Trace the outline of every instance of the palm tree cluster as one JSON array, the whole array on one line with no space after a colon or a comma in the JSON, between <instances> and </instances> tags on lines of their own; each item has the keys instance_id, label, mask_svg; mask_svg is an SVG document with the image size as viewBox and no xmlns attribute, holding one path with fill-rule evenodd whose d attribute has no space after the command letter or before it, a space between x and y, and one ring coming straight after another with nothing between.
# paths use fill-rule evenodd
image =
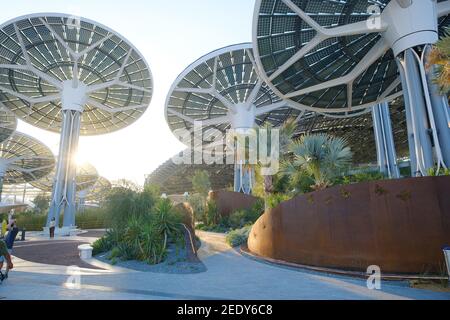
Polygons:
<instances>
[{"instance_id":1,"label":"palm tree cluster","mask_svg":"<svg viewBox=\"0 0 450 320\"><path fill-rule=\"evenodd\" d=\"M290 158L282 163L282 174L294 179L300 175L305 175L313 178L314 184L310 187L314 190L321 190L333 185L333 179L340 174L352 163L352 153L346 142L343 138L330 136L325 134L315 134L313 135L305 135L291 142L288 147L291 154Z\"/></svg>"}]
</instances>

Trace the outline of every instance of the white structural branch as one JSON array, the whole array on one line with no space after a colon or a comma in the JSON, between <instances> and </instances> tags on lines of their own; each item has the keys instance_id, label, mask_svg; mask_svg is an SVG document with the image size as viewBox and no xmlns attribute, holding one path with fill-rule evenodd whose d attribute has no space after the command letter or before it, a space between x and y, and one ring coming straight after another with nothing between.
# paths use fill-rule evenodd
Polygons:
<instances>
[{"instance_id":1,"label":"white structural branch","mask_svg":"<svg viewBox=\"0 0 450 320\"><path fill-rule=\"evenodd\" d=\"M80 134L90 135L111 132L122 128L134 122L147 108L151 100L153 89L151 72L145 60L138 50L119 34L96 22L79 17L75 25L73 21L74 17L62 14L35 14L14 19L0 27L10 38L3 43L17 43L6 49L14 51L18 45L21 49L14 54L19 57L6 63L7 56L0 56L0 74L5 81L0 81L0 92L7 98L2 102L25 121L44 129L60 132L61 137L48 222L55 217L57 225L61 211L64 211L64 227L75 228L76 165L74 161ZM9 70L7 75L3 70Z\"/></svg>"},{"instance_id":2,"label":"white structural branch","mask_svg":"<svg viewBox=\"0 0 450 320\"><path fill-rule=\"evenodd\" d=\"M447 97L441 96L432 80L433 71L425 68L427 56L431 46L438 41L440 31L448 25L448 16L450 12L450 1L394 0L381 2L368 8L368 13L351 12L354 1L335 3L331 1L303 1L301 9L293 0L277 0L278 6L270 11L269 0L256 0L254 30L253 29L255 60L261 72L261 77L276 94L293 104L304 108L309 107L319 112L352 112L388 102L398 97L404 97L406 108L412 170L414 175L428 175L431 170L450 167L450 129L448 123L449 110ZM284 49L287 55L285 61L273 47L273 43L288 32L292 33L296 43L300 43L291 55L290 47ZM296 79L292 74L299 70L318 70L322 74L312 81L298 75ZM302 103L306 96L327 103L331 108L322 108ZM345 89L345 103L339 108L333 108L333 96L336 97ZM336 43L349 48L339 49L342 56L336 56L336 52L327 49ZM295 33L292 28L294 18L298 21L296 25L307 26L311 29L304 28ZM276 18L278 22L277 31L272 34L271 24ZM281 7L289 11L288 14L276 11ZM347 19L358 22L344 24ZM261 47L265 48L263 57L260 52ZM274 62L274 56L278 57L280 61ZM355 59L352 63L348 62L350 57ZM323 76L326 81L318 81ZM326 96L326 92L335 92Z\"/></svg>"}]
</instances>

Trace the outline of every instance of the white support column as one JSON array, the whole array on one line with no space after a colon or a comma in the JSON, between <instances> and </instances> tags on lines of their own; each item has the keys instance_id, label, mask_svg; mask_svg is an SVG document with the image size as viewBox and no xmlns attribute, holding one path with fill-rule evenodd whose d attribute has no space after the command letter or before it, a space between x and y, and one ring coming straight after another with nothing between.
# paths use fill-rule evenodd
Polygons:
<instances>
[{"instance_id":1,"label":"white support column","mask_svg":"<svg viewBox=\"0 0 450 320\"><path fill-rule=\"evenodd\" d=\"M385 145L386 153L386 157L389 169L389 177L396 179L400 178L400 173L397 162L397 156L395 146L395 144L392 127L390 116L389 107L388 103L381 103L380 106L381 116L383 127Z\"/></svg>"},{"instance_id":2,"label":"white support column","mask_svg":"<svg viewBox=\"0 0 450 320\"><path fill-rule=\"evenodd\" d=\"M380 171L390 178L399 178L400 175L397 163L397 158L395 149L395 145L390 118L389 107L387 103L383 103L373 107L372 116L373 116L374 130L377 152L378 164L380 168Z\"/></svg>"},{"instance_id":3,"label":"white support column","mask_svg":"<svg viewBox=\"0 0 450 320\"><path fill-rule=\"evenodd\" d=\"M406 88L410 104L404 106L409 109L411 116L411 123L409 127L413 130L415 149L415 156L417 160L417 169L413 171L419 173L423 176L427 175L427 171L434 166L431 130L428 115L429 117L425 99L425 89L422 85L419 66L415 54L414 49L408 49L403 53L403 57L399 56L400 64L404 73L404 80L403 87Z\"/></svg>"},{"instance_id":4,"label":"white support column","mask_svg":"<svg viewBox=\"0 0 450 320\"><path fill-rule=\"evenodd\" d=\"M412 122L412 113L411 115L412 105L410 99L410 95L407 86L403 85L403 91L405 110L406 122L407 128L407 132L409 151L410 160L411 176L415 177L415 176L419 175L416 153L415 146L415 139L414 130ZM405 73L402 65L399 59L396 60L397 63L402 83L405 84L406 80Z\"/></svg>"},{"instance_id":5,"label":"white support column","mask_svg":"<svg viewBox=\"0 0 450 320\"><path fill-rule=\"evenodd\" d=\"M439 92L438 86L433 82L432 74L434 73L435 69L433 66L429 71L427 75L427 80L430 92L431 105L434 116L437 134L440 144L443 159L447 167L450 166L450 123L448 118L448 114L450 113L447 96L442 96Z\"/></svg>"},{"instance_id":6,"label":"white support column","mask_svg":"<svg viewBox=\"0 0 450 320\"><path fill-rule=\"evenodd\" d=\"M81 115L87 100L86 85L80 82L67 81L63 83L62 100L62 109L63 117L62 128L56 174L54 180L52 195L52 201L50 207L46 226L48 226L52 218L54 218L58 227L60 213L64 211L64 216L63 227L75 227L75 217L76 205L75 201L76 187L76 170L75 157L78 147L81 122Z\"/></svg>"},{"instance_id":7,"label":"white support column","mask_svg":"<svg viewBox=\"0 0 450 320\"><path fill-rule=\"evenodd\" d=\"M385 150L384 146L382 129L380 115L380 105L375 105L372 111L372 115L374 131L375 140L377 155L377 159L378 165L380 172L387 175L387 166Z\"/></svg>"}]
</instances>

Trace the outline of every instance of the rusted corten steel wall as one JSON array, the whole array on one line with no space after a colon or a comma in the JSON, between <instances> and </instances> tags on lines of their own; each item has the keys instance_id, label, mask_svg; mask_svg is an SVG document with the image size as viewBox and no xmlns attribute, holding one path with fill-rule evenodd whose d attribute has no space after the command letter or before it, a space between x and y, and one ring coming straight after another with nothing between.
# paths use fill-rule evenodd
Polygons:
<instances>
[{"instance_id":1,"label":"rusted corten steel wall","mask_svg":"<svg viewBox=\"0 0 450 320\"><path fill-rule=\"evenodd\" d=\"M208 199L215 201L217 205L220 216L227 216L234 212L238 210L248 209L252 207L259 198L253 196L235 192L224 190L220 190L216 191L211 191L208 196Z\"/></svg>"},{"instance_id":2,"label":"rusted corten steel wall","mask_svg":"<svg viewBox=\"0 0 450 320\"><path fill-rule=\"evenodd\" d=\"M265 213L254 225L249 236L248 245L250 251L261 256L306 265L364 271L371 265L378 265L384 273L408 273L421 274L427 272L440 273L445 265L442 249L446 245L450 245L450 177L426 177L370 182L336 187L296 197Z\"/></svg>"}]
</instances>

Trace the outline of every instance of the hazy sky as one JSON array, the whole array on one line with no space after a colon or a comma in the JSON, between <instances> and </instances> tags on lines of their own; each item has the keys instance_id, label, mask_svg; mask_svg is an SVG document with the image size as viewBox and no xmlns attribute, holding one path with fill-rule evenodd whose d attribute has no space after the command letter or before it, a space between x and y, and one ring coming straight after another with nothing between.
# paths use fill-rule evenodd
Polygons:
<instances>
[{"instance_id":1,"label":"hazy sky","mask_svg":"<svg viewBox=\"0 0 450 320\"><path fill-rule=\"evenodd\" d=\"M222 47L234 44L251 41L251 35L254 0L119 0L16 0L10 1L0 0L4 4L0 13L0 24L22 15L41 12L57 12L78 15L101 23L118 32L134 44L144 56L149 64L154 78L154 92L152 102L145 114L135 123L124 129L111 134L92 137L80 137L79 158L94 165L101 175L109 179L127 178L142 184L144 180L144 175L150 173L159 165L179 151L183 150L183 145L172 135L165 121L164 114L164 104L169 88L177 76L191 63L203 55ZM59 135L33 127L20 121L18 130L29 134L41 140L57 154L59 141Z\"/></svg>"}]
</instances>

